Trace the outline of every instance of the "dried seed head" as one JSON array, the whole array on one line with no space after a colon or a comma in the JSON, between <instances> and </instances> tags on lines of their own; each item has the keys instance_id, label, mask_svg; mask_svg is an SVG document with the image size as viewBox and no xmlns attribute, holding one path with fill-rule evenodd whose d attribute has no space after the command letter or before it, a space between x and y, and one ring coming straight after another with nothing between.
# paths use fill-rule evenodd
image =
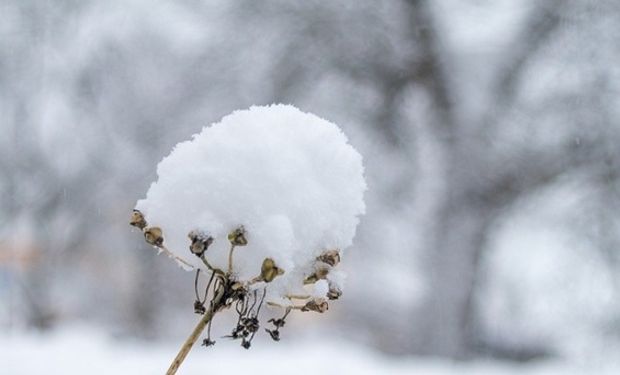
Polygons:
<instances>
[{"instance_id":1,"label":"dried seed head","mask_svg":"<svg viewBox=\"0 0 620 375\"><path fill-rule=\"evenodd\" d=\"M278 276L284 274L284 270L277 267L273 259L267 257L263 262L261 268L261 280L266 282L270 282Z\"/></svg>"},{"instance_id":2,"label":"dried seed head","mask_svg":"<svg viewBox=\"0 0 620 375\"><path fill-rule=\"evenodd\" d=\"M144 235L146 242L154 246L158 247L162 246L164 240L162 230L158 227L149 227L144 230Z\"/></svg>"},{"instance_id":3,"label":"dried seed head","mask_svg":"<svg viewBox=\"0 0 620 375\"><path fill-rule=\"evenodd\" d=\"M206 313L206 309L204 305L201 301L197 300L194 303L194 312L197 314L203 315Z\"/></svg>"},{"instance_id":4,"label":"dried seed head","mask_svg":"<svg viewBox=\"0 0 620 375\"><path fill-rule=\"evenodd\" d=\"M250 333L252 333L257 332L260 326L259 323L258 318L254 317L246 317L241 319L241 323L246 330Z\"/></svg>"},{"instance_id":5,"label":"dried seed head","mask_svg":"<svg viewBox=\"0 0 620 375\"><path fill-rule=\"evenodd\" d=\"M137 227L142 230L143 229L147 226L147 223L142 213L138 210L134 209L131 216L129 224L133 226Z\"/></svg>"},{"instance_id":6,"label":"dried seed head","mask_svg":"<svg viewBox=\"0 0 620 375\"><path fill-rule=\"evenodd\" d=\"M276 328L280 328L284 326L285 324L286 323L284 318L280 318L276 319L273 318L269 320L268 323L273 323L273 324Z\"/></svg>"},{"instance_id":7,"label":"dried seed head","mask_svg":"<svg viewBox=\"0 0 620 375\"><path fill-rule=\"evenodd\" d=\"M318 280L322 280L326 279L326 278L329 273L329 267L322 266L318 266L315 271L314 273L309 276L304 280L304 284L313 284L317 282Z\"/></svg>"},{"instance_id":8,"label":"dried seed head","mask_svg":"<svg viewBox=\"0 0 620 375\"><path fill-rule=\"evenodd\" d=\"M335 249L333 250L329 250L321 254L317 259L318 260L327 264L330 266L334 267L339 264L340 260L339 250Z\"/></svg>"},{"instance_id":9,"label":"dried seed head","mask_svg":"<svg viewBox=\"0 0 620 375\"><path fill-rule=\"evenodd\" d=\"M334 285L330 285L329 288L329 292L328 290L327 296L329 300L335 300L339 299L342 295L342 290L336 286Z\"/></svg>"},{"instance_id":10,"label":"dried seed head","mask_svg":"<svg viewBox=\"0 0 620 375\"><path fill-rule=\"evenodd\" d=\"M322 313L326 312L328 309L328 304L326 300L322 298L314 298L305 304L301 311L313 311L317 312Z\"/></svg>"},{"instance_id":11,"label":"dried seed head","mask_svg":"<svg viewBox=\"0 0 620 375\"><path fill-rule=\"evenodd\" d=\"M274 341L280 341L280 339L279 330L277 329L273 330L265 329L266 333L267 331L271 337Z\"/></svg>"},{"instance_id":12,"label":"dried seed head","mask_svg":"<svg viewBox=\"0 0 620 375\"><path fill-rule=\"evenodd\" d=\"M204 232L197 230L193 230L189 232L188 236L191 241L190 250L192 253L200 257L208 248L212 244L214 240L213 238Z\"/></svg>"},{"instance_id":13,"label":"dried seed head","mask_svg":"<svg viewBox=\"0 0 620 375\"><path fill-rule=\"evenodd\" d=\"M232 245L237 246L243 246L247 245L248 242L245 236L246 232L244 227L240 226L228 234L228 239L231 243Z\"/></svg>"},{"instance_id":14,"label":"dried seed head","mask_svg":"<svg viewBox=\"0 0 620 375\"><path fill-rule=\"evenodd\" d=\"M207 338L205 339L203 339L202 346L208 347L211 346L215 345L216 342L211 340L212 339Z\"/></svg>"},{"instance_id":15,"label":"dried seed head","mask_svg":"<svg viewBox=\"0 0 620 375\"><path fill-rule=\"evenodd\" d=\"M325 280L329 272L329 268L325 267L318 267L315 273L316 277L320 280Z\"/></svg>"}]
</instances>

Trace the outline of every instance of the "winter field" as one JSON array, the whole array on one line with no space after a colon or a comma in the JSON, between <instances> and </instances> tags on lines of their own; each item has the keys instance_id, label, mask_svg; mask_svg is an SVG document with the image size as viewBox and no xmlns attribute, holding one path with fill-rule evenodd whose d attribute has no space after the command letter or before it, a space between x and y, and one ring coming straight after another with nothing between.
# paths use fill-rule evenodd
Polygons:
<instances>
[{"instance_id":1,"label":"winter field","mask_svg":"<svg viewBox=\"0 0 620 375\"><path fill-rule=\"evenodd\" d=\"M325 341L318 338L305 338L299 341L261 344L247 351L230 342L223 342L213 349L197 348L190 354L178 374L265 374L276 375L295 374L299 375L384 374L407 375L419 374L432 375L465 374L532 374L593 375L618 374L620 370L620 360L570 362L546 361L515 365L495 361L477 360L469 362L454 362L440 359L392 357L380 354L349 341L332 340ZM179 346L174 343L155 343L115 339L98 330L86 327L61 328L54 333L46 334L35 333L14 335L3 333L0 337L0 363L3 374L17 375L48 374L79 375L128 374L162 374Z\"/></svg>"},{"instance_id":2,"label":"winter field","mask_svg":"<svg viewBox=\"0 0 620 375\"><path fill-rule=\"evenodd\" d=\"M1 0L0 5L0 375L41 374L163 374L198 319L194 311L204 316L196 331L218 342L214 347L194 346L178 374L620 374L620 0L345 0L339 1L227 0Z\"/></svg>"}]
</instances>

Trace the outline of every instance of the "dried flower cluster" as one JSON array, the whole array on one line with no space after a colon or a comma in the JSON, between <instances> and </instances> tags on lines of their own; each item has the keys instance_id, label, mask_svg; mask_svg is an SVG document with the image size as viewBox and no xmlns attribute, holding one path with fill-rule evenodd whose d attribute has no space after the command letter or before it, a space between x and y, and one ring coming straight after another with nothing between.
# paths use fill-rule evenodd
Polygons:
<instances>
[{"instance_id":1,"label":"dried flower cluster","mask_svg":"<svg viewBox=\"0 0 620 375\"><path fill-rule=\"evenodd\" d=\"M292 311L323 313L329 309L328 301L342 296L343 274L337 269L343 250L352 244L359 218L366 211L363 197L366 186L361 155L350 145L346 136L337 125L289 105L270 105L234 112L217 123L205 127L190 140L178 143L157 166L157 180L152 183L143 199L137 201L130 223L142 231L147 242L177 261L184 269L196 271L194 311L202 317L167 373L173 374L206 328L207 334L202 344L209 347L215 343L210 334L213 315L228 309L236 311L239 318L227 337L239 341L244 348L250 348L255 335L263 330L278 342L281 330ZM261 322L260 314L266 306L282 311L279 318Z\"/></svg>"},{"instance_id":2,"label":"dried flower cluster","mask_svg":"<svg viewBox=\"0 0 620 375\"><path fill-rule=\"evenodd\" d=\"M269 283L286 272L270 258L265 258L256 276L248 280L238 279L234 272L234 251L236 247L242 247L248 244L245 227L239 226L231 231L227 237L230 245L228 257L229 263L226 271L214 267L209 263L207 255L210 246L215 240L207 233L196 229L188 233L188 244L189 252L199 258L210 272L208 283L201 296L199 289L199 278L202 271L197 267L194 286L196 299L193 304L194 312L203 315L210 311L214 314L233 307L238 315L237 323L230 335L224 337L241 341L241 346L249 350L253 339L260 328L259 314L264 303ZM291 304L283 305L273 302L267 302L269 306L283 309L283 317L276 319L271 319L267 322L274 326L265 330L275 342L280 340L280 330L285 324L286 319L292 311L325 313L329 307L327 299L336 300L342 295L340 288L333 283L328 283L329 287L325 298L308 295L289 295L285 297ZM184 263L164 246L164 234L161 228L154 226L149 226L143 214L139 210L134 210L129 224L142 230L146 242L176 259ZM316 258L312 273L306 275L303 284L314 284L326 279L330 271L340 263L340 254L338 250L332 249L324 252ZM216 343L211 337L211 325L214 319L210 318L208 323L207 336L202 342L202 346L211 346ZM186 262L187 267L194 267Z\"/></svg>"}]
</instances>

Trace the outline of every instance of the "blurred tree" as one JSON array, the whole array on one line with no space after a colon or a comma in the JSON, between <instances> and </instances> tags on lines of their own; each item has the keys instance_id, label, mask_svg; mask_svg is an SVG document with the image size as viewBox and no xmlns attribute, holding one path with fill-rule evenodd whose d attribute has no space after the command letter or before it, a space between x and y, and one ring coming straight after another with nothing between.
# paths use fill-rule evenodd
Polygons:
<instances>
[{"instance_id":1,"label":"blurred tree","mask_svg":"<svg viewBox=\"0 0 620 375\"><path fill-rule=\"evenodd\" d=\"M598 213L594 235L612 265L617 258L617 225L612 208L618 205L618 72L616 68L619 6L614 1L480 2L406 0L325 2L313 1L172 2L144 3L80 1L43 2L15 0L0 4L0 167L1 239L14 232L18 217L25 217L35 229L34 240L44 253L38 265L23 272L24 290L35 302L25 307L33 325L44 326L46 318L72 306L78 314L105 316L114 309L126 325L142 333L156 329L164 301L184 302L183 293L165 294L163 290L180 290L188 279L164 259L155 262L149 249L138 248L122 219L155 177L155 165L175 143L234 109L273 102L289 102L341 124L365 157L369 182L368 213L360 226L355 253L347 258L352 270L345 299L347 327L389 351L463 357L482 352L522 359L546 353L548 347L526 353L510 343L489 340L478 317L484 303L479 291L485 256L498 220L518 208L524 199L583 170ZM72 301L63 288L68 280L78 280L88 298ZM472 36L471 31L489 23L483 38ZM373 300L380 309L367 307L369 295Z\"/></svg>"},{"instance_id":2,"label":"blurred tree","mask_svg":"<svg viewBox=\"0 0 620 375\"><path fill-rule=\"evenodd\" d=\"M463 357L481 350L519 360L545 354L547 350L534 348L528 352L499 343L486 343L476 318L475 294L487 240L496 220L516 202L580 168L599 168L610 163L600 145L596 132L611 127L613 119L589 123L587 132L578 117L593 110L585 105L569 106L565 98L582 103L599 94L599 89L573 91L574 87L543 87L540 102L530 103L527 88L536 82L544 65L550 63L564 69L553 57L554 44L566 34L571 42L588 44L594 36L578 38L585 26L567 17L585 12L589 21L607 10L618 10L610 3L583 7L581 2L552 1L540 3L522 1L521 6L527 10L513 40L488 63L483 56L474 62L490 72L481 79L465 64L470 57L448 43L450 29L439 5L420 0L375 4L359 3L355 6L308 3L294 5L278 2L238 10L244 24L259 28L252 22L265 23L265 17L286 36L274 53L280 57L270 75L274 85L273 101L292 101L312 104L317 98L308 98L308 87L333 71L358 83L370 85L377 98L374 106L367 108L366 123L386 145L412 164L436 158L439 171L439 198L433 212L432 223L425 228L423 265L429 290L415 315L409 344L396 339L391 345L394 351L406 347L417 353ZM371 186L393 184L387 191L402 193L382 195L382 203L390 207L406 203L415 180L414 168L410 168L397 179L389 182L375 180L371 169ZM513 136L515 126L533 129L537 126L554 128L559 140L551 144L532 135ZM416 155L413 151L424 152L424 147L412 141L411 121L417 121L415 128L436 146L429 155ZM573 113L576 121L550 122L546 118L565 111ZM426 108L411 108L411 97L422 97ZM484 91L475 102L468 98L468 88ZM576 70L584 73L591 61L586 60ZM359 308L353 304L348 313L355 315ZM617 140L618 128L607 134ZM610 61L602 61L601 66L608 69ZM379 321L380 312L368 320ZM593 77L583 77L584 85ZM412 117L411 112L424 114Z\"/></svg>"}]
</instances>

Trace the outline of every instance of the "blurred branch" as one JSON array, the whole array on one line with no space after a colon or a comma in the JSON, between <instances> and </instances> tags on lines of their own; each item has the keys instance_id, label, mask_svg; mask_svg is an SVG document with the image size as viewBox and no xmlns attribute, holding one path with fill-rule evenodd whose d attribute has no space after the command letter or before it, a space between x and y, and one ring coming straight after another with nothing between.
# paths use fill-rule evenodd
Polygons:
<instances>
[{"instance_id":1,"label":"blurred branch","mask_svg":"<svg viewBox=\"0 0 620 375\"><path fill-rule=\"evenodd\" d=\"M512 154L498 163L496 167L490 169L500 171L500 175L487 180L487 186L482 188L477 187L471 190L469 196L486 206L505 207L526 192L532 192L555 181L560 176L570 171L586 166L590 167L603 160L597 138L581 140L580 143L571 143L552 151L545 149L527 150L516 155Z\"/></svg>"},{"instance_id":2,"label":"blurred branch","mask_svg":"<svg viewBox=\"0 0 620 375\"><path fill-rule=\"evenodd\" d=\"M378 111L375 122L379 125L382 131L383 135L390 144L396 146L401 150L406 151L409 147L408 143L403 138L403 131L400 127L401 123L399 120L401 106L403 98L403 92L410 82L404 79L386 79L378 82L380 93L381 91L382 104Z\"/></svg>"},{"instance_id":3,"label":"blurred branch","mask_svg":"<svg viewBox=\"0 0 620 375\"><path fill-rule=\"evenodd\" d=\"M495 125L497 121L514 103L517 92L517 87L524 71L531 60L549 39L560 23L560 6L565 2L561 0L538 2L532 9L529 17L519 35L510 46L507 62L499 73L494 87L491 92L491 97L494 101L492 106L484 116L482 123L483 129L487 130L491 126Z\"/></svg>"},{"instance_id":4,"label":"blurred branch","mask_svg":"<svg viewBox=\"0 0 620 375\"><path fill-rule=\"evenodd\" d=\"M424 0L408 0L410 12L410 28L413 38L417 43L422 55L421 60L417 61L411 72L412 76L409 78L420 81L428 90L436 107L437 127L443 134L439 137L451 142L455 140L454 132L456 124L449 81L439 46L440 42L431 12L428 8L428 3Z\"/></svg>"}]
</instances>

